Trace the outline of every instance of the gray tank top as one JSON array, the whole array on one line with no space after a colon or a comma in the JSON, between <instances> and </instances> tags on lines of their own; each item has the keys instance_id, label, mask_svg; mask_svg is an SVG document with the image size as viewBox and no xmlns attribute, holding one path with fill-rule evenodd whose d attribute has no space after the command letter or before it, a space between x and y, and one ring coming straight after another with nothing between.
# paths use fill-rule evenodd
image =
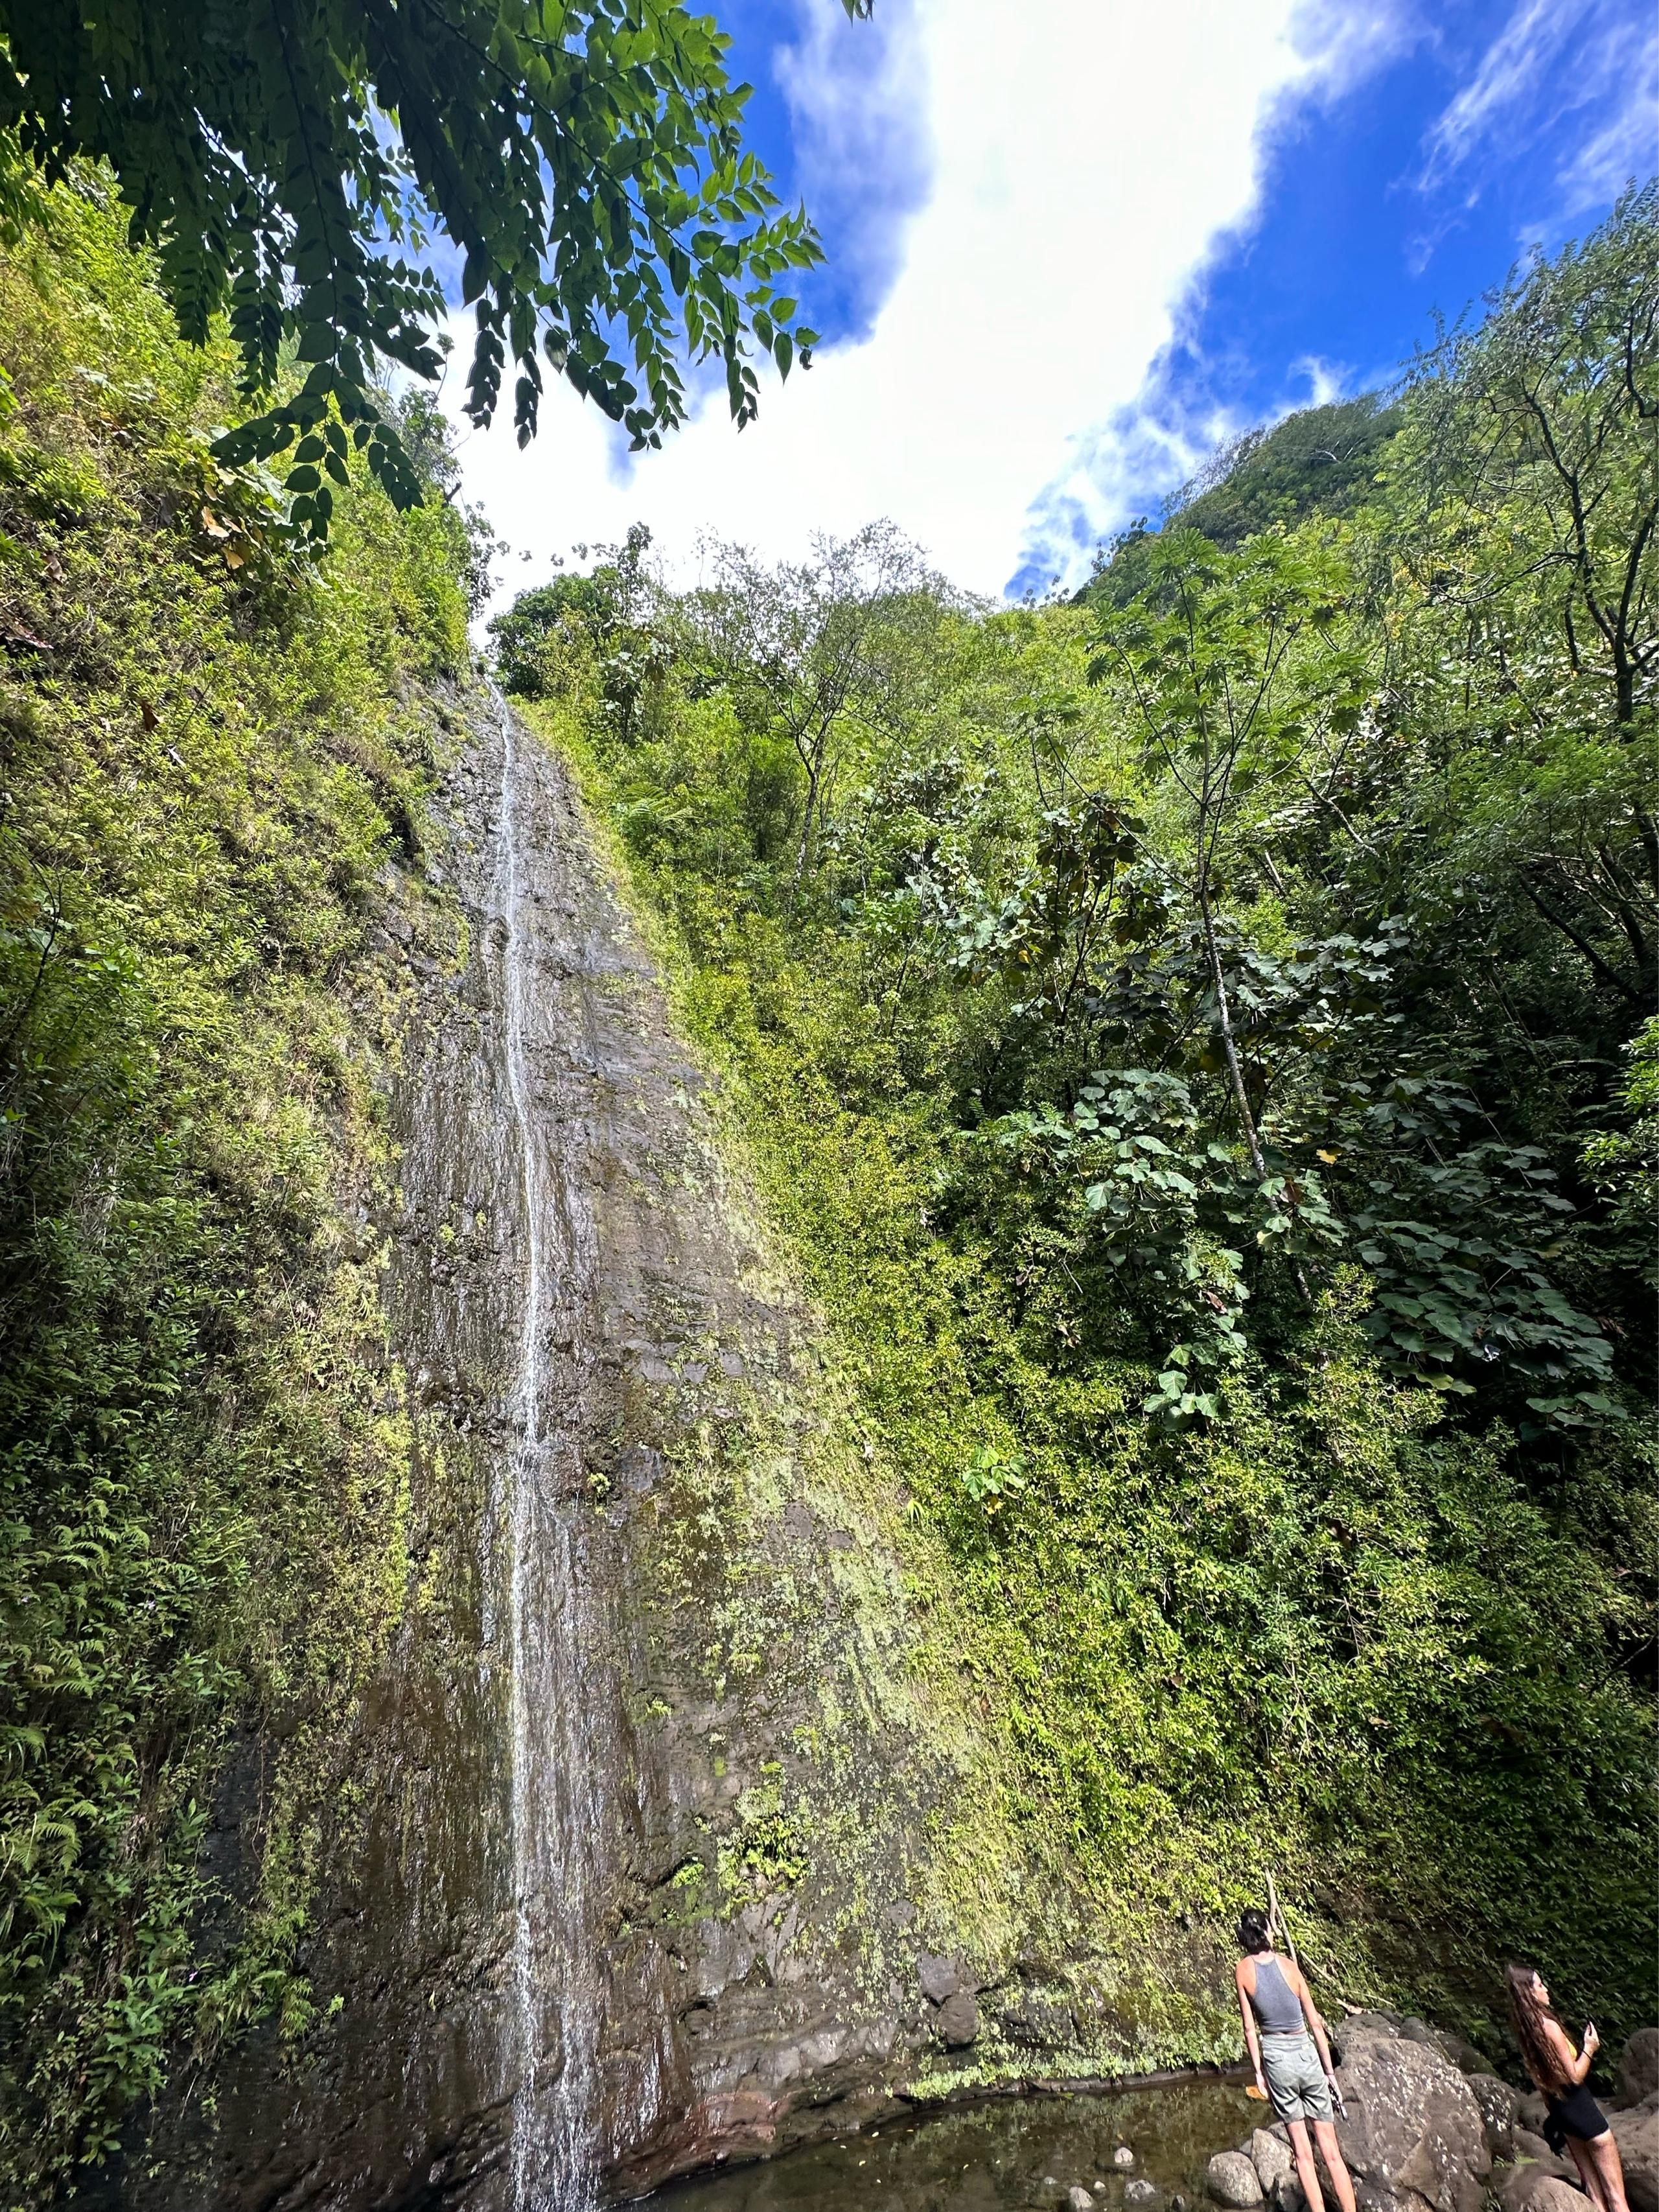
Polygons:
<instances>
[{"instance_id":1,"label":"gray tank top","mask_svg":"<svg viewBox=\"0 0 1659 2212\"><path fill-rule=\"evenodd\" d=\"M1266 1955L1255 1958L1255 1985L1250 1997L1261 2031L1277 2035L1305 2033L1305 2021L1299 1999L1289 1986L1276 1960Z\"/></svg>"}]
</instances>

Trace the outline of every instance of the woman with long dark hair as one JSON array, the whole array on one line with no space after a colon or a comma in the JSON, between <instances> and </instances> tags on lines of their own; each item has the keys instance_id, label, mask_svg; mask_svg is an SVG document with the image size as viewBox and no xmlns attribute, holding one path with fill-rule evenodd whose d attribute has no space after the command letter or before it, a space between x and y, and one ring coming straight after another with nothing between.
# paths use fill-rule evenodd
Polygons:
<instances>
[{"instance_id":1,"label":"woman with long dark hair","mask_svg":"<svg viewBox=\"0 0 1659 2212\"><path fill-rule=\"evenodd\" d=\"M1296 2167L1310 2212L1325 2212L1314 2155L1315 2140L1341 2212L1356 2212L1354 2191L1337 2139L1334 2118L1335 2071L1326 2029L1297 1962L1274 1952L1267 1916L1256 1907L1242 1914L1237 1932L1242 1955L1236 1966L1236 1984L1247 2047L1255 2069L1256 2088L1286 2126Z\"/></svg>"},{"instance_id":2,"label":"woman with long dark hair","mask_svg":"<svg viewBox=\"0 0 1659 2212\"><path fill-rule=\"evenodd\" d=\"M1534 1968L1511 1963L1504 1969L1510 2007L1524 2065L1548 2109L1545 2136L1559 2155L1565 2148L1580 2172L1586 2191L1600 2212L1629 2212L1618 2143L1586 2081L1600 2039L1593 2022L1585 2024L1582 2049L1577 2052L1551 2007L1549 1990Z\"/></svg>"}]
</instances>

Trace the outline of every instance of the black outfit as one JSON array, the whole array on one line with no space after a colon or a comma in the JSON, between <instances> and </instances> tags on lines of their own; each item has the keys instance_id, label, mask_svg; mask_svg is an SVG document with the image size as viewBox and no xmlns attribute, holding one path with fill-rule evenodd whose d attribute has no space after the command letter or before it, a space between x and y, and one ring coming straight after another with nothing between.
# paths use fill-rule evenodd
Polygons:
<instances>
[{"instance_id":1,"label":"black outfit","mask_svg":"<svg viewBox=\"0 0 1659 2212\"><path fill-rule=\"evenodd\" d=\"M1587 2085L1581 2083L1562 2092L1546 2094L1547 2115L1543 2131L1547 2142L1559 2157L1565 2154L1569 2136L1587 2142L1607 2132L1609 2124Z\"/></svg>"}]
</instances>

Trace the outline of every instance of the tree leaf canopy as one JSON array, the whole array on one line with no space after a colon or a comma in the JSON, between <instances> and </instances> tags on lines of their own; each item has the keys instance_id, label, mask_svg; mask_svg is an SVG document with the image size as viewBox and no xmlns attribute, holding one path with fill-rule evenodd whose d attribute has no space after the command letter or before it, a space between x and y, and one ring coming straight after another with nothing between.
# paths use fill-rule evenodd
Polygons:
<instances>
[{"instance_id":1,"label":"tree leaf canopy","mask_svg":"<svg viewBox=\"0 0 1659 2212\"><path fill-rule=\"evenodd\" d=\"M221 458L238 465L290 453L295 520L325 537L348 434L398 506L418 504L422 486L375 392L376 375L397 368L428 380L440 373L444 293L425 248L441 233L461 258L461 291L477 322L465 408L481 427L495 416L511 366L513 416L521 444L534 435L546 364L647 447L684 417L686 364L718 360L739 426L757 412L756 348L785 374L814 343L776 280L822 258L805 210L781 211L767 172L741 142L747 88L727 82L724 34L672 0L0 0L0 222L27 216L31 175L60 180L77 161L106 162L129 210L131 239L152 246L182 333L198 343L223 312L240 353L244 398L264 407L221 441Z\"/></svg>"}]
</instances>

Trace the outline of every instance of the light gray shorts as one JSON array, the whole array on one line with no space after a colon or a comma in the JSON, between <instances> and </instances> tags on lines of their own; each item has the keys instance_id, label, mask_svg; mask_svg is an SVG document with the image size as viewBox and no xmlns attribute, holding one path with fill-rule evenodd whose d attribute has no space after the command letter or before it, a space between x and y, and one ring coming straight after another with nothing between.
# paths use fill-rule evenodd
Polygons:
<instances>
[{"instance_id":1,"label":"light gray shorts","mask_svg":"<svg viewBox=\"0 0 1659 2212\"><path fill-rule=\"evenodd\" d=\"M1331 2120L1334 2115L1330 2088L1312 2038L1306 2033L1297 2035L1262 2034L1261 2040L1265 2075L1274 2112L1281 2120Z\"/></svg>"}]
</instances>

